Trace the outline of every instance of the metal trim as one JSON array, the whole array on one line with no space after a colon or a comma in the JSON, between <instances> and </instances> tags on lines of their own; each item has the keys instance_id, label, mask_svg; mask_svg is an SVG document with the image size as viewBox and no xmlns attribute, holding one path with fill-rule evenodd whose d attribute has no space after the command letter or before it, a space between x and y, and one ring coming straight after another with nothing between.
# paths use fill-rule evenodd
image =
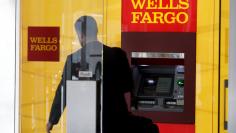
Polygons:
<instances>
[{"instance_id":1,"label":"metal trim","mask_svg":"<svg viewBox=\"0 0 236 133\"><path fill-rule=\"evenodd\" d=\"M132 52L131 55L132 58L159 58L174 59L183 59L185 58L185 54L183 53L172 53L156 52Z\"/></svg>"},{"instance_id":2,"label":"metal trim","mask_svg":"<svg viewBox=\"0 0 236 133\"><path fill-rule=\"evenodd\" d=\"M229 104L228 111L228 133L236 133L236 112L236 107L235 103L236 99L236 90L235 88L236 84L235 79L236 81L236 68L235 70L236 60L235 61L236 53L235 51L236 47L236 36L235 38L236 32L236 24L235 26L236 20L236 11L235 7L236 5L236 1L234 0L230 0L230 28L229 26L230 32L230 38L229 55L229 81L228 102L228 106Z\"/></svg>"},{"instance_id":3,"label":"metal trim","mask_svg":"<svg viewBox=\"0 0 236 133\"><path fill-rule=\"evenodd\" d=\"M13 1L15 2L15 90L14 109L14 131L15 133L20 132L20 113L19 115L20 109L20 85L19 81L20 73L20 23L21 9L21 5L20 7L21 0L17 0Z\"/></svg>"}]
</instances>

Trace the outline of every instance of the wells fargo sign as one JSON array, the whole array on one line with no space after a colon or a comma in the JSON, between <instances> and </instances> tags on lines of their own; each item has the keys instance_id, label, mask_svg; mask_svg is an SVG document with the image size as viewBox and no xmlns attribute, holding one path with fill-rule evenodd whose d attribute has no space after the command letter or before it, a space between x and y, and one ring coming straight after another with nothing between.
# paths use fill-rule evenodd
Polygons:
<instances>
[{"instance_id":1,"label":"wells fargo sign","mask_svg":"<svg viewBox=\"0 0 236 133\"><path fill-rule=\"evenodd\" d=\"M59 50L60 52L59 45L59 27L28 27L28 60L31 61L59 61Z\"/></svg>"},{"instance_id":2,"label":"wells fargo sign","mask_svg":"<svg viewBox=\"0 0 236 133\"><path fill-rule=\"evenodd\" d=\"M125 32L196 32L196 0L123 0L122 3L122 31Z\"/></svg>"}]
</instances>

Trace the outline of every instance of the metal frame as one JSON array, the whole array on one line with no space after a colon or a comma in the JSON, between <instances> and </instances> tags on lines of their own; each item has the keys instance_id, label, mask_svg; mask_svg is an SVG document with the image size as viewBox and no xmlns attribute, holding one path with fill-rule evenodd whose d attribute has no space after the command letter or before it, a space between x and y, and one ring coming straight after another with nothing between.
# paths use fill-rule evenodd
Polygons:
<instances>
[{"instance_id":1,"label":"metal frame","mask_svg":"<svg viewBox=\"0 0 236 133\"><path fill-rule=\"evenodd\" d=\"M171 53L155 52L132 52L132 53L131 57L134 58L159 58L174 59L184 59L184 53Z\"/></svg>"},{"instance_id":2,"label":"metal frame","mask_svg":"<svg viewBox=\"0 0 236 133\"><path fill-rule=\"evenodd\" d=\"M14 110L14 131L15 133L19 133L20 131L19 124L20 126L19 113L20 115L19 97L19 77L20 61L20 4L21 0L15 0L15 96L14 103L15 101Z\"/></svg>"},{"instance_id":3,"label":"metal frame","mask_svg":"<svg viewBox=\"0 0 236 133\"><path fill-rule=\"evenodd\" d=\"M230 0L230 39L229 56L229 91L228 95L229 105L229 115L228 128L228 132L231 133L235 133L236 131L236 111L236 106L235 108L236 102L236 81L235 83L236 77L236 68L235 70L236 62L236 51L235 53L236 47L236 37L235 39L236 31L236 14L235 10L236 2L235 0Z\"/></svg>"}]
</instances>

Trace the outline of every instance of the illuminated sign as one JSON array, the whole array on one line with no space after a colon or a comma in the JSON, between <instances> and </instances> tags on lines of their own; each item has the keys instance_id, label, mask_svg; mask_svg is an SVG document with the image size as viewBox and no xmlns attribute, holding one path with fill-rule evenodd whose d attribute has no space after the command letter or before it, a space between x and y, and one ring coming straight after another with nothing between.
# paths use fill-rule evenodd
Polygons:
<instances>
[{"instance_id":1,"label":"illuminated sign","mask_svg":"<svg viewBox=\"0 0 236 133\"><path fill-rule=\"evenodd\" d=\"M59 27L28 27L28 60L31 61L59 61L59 33Z\"/></svg>"},{"instance_id":2,"label":"illuminated sign","mask_svg":"<svg viewBox=\"0 0 236 133\"><path fill-rule=\"evenodd\" d=\"M123 0L122 3L122 31L125 32L196 32L196 0Z\"/></svg>"}]
</instances>

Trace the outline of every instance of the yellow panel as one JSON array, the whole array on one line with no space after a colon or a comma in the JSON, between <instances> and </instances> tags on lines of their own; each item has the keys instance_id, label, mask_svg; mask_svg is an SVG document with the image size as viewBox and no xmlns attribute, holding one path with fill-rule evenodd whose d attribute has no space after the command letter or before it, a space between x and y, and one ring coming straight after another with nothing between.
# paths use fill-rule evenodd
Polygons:
<instances>
[{"instance_id":1,"label":"yellow panel","mask_svg":"<svg viewBox=\"0 0 236 133\"><path fill-rule=\"evenodd\" d=\"M25 133L38 132L45 132L45 126L48 119L52 102L58 83L61 78L62 70L67 55L80 47L73 25L76 19L83 15L90 15L94 17L98 23L99 31L98 37L100 41L112 46L121 47L120 37L121 38L121 0L85 0L37 0L39 1L31 0L21 0L21 57L20 84L21 118L21 132ZM27 61L27 26L60 26L60 62L31 62ZM53 132L66 132L66 117L64 112L59 124L54 127ZM109 33L107 37L105 33ZM106 7L110 7L107 10Z\"/></svg>"},{"instance_id":2,"label":"yellow panel","mask_svg":"<svg viewBox=\"0 0 236 133\"><path fill-rule=\"evenodd\" d=\"M48 119L53 98L58 84L61 78L62 70L67 55L81 47L78 41L77 36L74 29L74 23L80 16L85 15L90 15L94 17L98 23L99 31L98 37L103 43L105 36L105 28L104 4L103 0L34 0L21 0L21 42L20 46L21 50L20 71L20 105L21 106L20 113L20 131L23 133L29 133L34 132L41 133L45 133L45 129L46 123ZM33 62L27 61L27 30L28 26L60 26L60 62ZM60 120L60 123L53 129L52 133L61 133L66 131L66 118L65 113ZM117 33L121 31L113 32L110 36L114 40L118 40ZM116 27L112 30L117 30L118 27Z\"/></svg>"},{"instance_id":3,"label":"yellow panel","mask_svg":"<svg viewBox=\"0 0 236 133\"><path fill-rule=\"evenodd\" d=\"M106 19L107 25L106 24L107 29L107 40L106 44L113 47L121 47L121 0L106 0L107 2L106 8L107 8L106 12L107 20Z\"/></svg>"},{"instance_id":4,"label":"yellow panel","mask_svg":"<svg viewBox=\"0 0 236 133\"><path fill-rule=\"evenodd\" d=\"M196 65L197 63L196 70L196 118L195 122L196 128L196 133L218 133L218 66L219 52L218 54L219 46L219 0L198 0L197 17L197 60Z\"/></svg>"},{"instance_id":5,"label":"yellow panel","mask_svg":"<svg viewBox=\"0 0 236 133\"><path fill-rule=\"evenodd\" d=\"M224 85L224 80L227 80L228 78L228 57L229 39L229 0L222 0L221 3L221 39L220 58L220 97L220 120L219 118L220 126L220 133L227 133L227 130L224 129L224 122L228 120L228 100L227 102L228 96L228 88L225 88Z\"/></svg>"}]
</instances>

